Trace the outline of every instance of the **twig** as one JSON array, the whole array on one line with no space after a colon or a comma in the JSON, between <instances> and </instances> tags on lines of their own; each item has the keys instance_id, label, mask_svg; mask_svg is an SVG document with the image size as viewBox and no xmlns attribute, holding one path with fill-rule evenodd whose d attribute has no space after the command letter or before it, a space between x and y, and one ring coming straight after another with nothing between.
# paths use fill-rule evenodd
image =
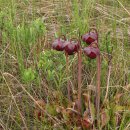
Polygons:
<instances>
[{"instance_id":1,"label":"twig","mask_svg":"<svg viewBox=\"0 0 130 130\"><path fill-rule=\"evenodd\" d=\"M130 13L125 7L125 6L118 0L117 1L128 14L130 17Z\"/></svg>"}]
</instances>

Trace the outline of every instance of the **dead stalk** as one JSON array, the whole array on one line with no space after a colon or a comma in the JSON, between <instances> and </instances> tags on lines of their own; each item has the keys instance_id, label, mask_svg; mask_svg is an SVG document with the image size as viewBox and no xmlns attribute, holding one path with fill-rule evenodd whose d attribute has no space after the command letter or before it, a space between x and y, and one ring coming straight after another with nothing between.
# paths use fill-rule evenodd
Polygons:
<instances>
[{"instance_id":1,"label":"dead stalk","mask_svg":"<svg viewBox=\"0 0 130 130\"><path fill-rule=\"evenodd\" d=\"M111 63L109 63L108 68L108 72L107 81L106 92L105 97L103 103L104 104L108 96L109 88L110 79L111 71Z\"/></svg>"}]
</instances>

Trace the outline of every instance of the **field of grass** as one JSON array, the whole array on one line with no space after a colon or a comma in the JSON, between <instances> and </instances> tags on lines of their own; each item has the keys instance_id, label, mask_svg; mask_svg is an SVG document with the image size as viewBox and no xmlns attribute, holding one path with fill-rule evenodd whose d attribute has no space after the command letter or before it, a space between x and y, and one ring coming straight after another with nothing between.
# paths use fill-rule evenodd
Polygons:
<instances>
[{"instance_id":1,"label":"field of grass","mask_svg":"<svg viewBox=\"0 0 130 130\"><path fill-rule=\"evenodd\" d=\"M130 0L0 0L0 130L130 130ZM80 116L77 113L76 103L78 92L78 84L77 80L78 76L78 58L77 54L69 56L69 68L67 73L66 70L66 58L63 52L58 52L52 49L52 43L57 36L64 35L69 39L73 38L77 38L89 31L90 28L95 28L98 30L99 38L99 46L101 54L101 90L100 101L100 118L96 119L95 95L96 85L96 60L88 58L83 54L82 57L82 112ZM67 84L68 80L70 84L72 100L70 102L67 97ZM85 42L81 42L83 47L87 46ZM100 120L97 126L96 120Z\"/></svg>"}]
</instances>

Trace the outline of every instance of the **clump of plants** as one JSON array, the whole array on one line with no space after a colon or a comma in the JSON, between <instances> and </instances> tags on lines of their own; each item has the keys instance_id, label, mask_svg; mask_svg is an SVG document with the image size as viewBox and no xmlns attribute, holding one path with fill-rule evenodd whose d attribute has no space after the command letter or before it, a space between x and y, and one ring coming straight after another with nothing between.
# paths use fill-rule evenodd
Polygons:
<instances>
[{"instance_id":1,"label":"clump of plants","mask_svg":"<svg viewBox=\"0 0 130 130\"><path fill-rule=\"evenodd\" d=\"M77 62L78 70L78 80L77 78L78 85L77 96L74 100L72 97L73 97L72 92L71 94L72 89L70 85L70 81L68 79L67 84L68 106L57 106L57 113L62 114L60 115L64 118L66 114L67 116L67 120L73 124L74 122L76 126L86 127L87 128L92 127L92 126L96 120L97 122L97 127L99 122L98 123L100 104L100 62L100 51L98 43L98 33L96 29L90 29L89 32L81 36L81 39L74 38L68 39L63 35L55 39L53 43L52 44L52 48L57 51L61 52L65 55L66 59L66 73L68 77L69 75L69 56L78 54L77 55L78 57L78 64ZM82 58L83 54L90 58L91 59L97 59L97 76L96 95L95 99L96 104L92 107L96 110L96 115L97 115L95 119L90 121L88 117L89 116L87 111L85 110L84 109L83 104L87 103L85 102L89 103L88 101L84 101L90 99L89 95L83 94L82 93ZM87 46L83 48L81 44L81 40L86 43ZM70 120L71 117L71 122ZM83 100L82 98L83 96Z\"/></svg>"},{"instance_id":2,"label":"clump of plants","mask_svg":"<svg viewBox=\"0 0 130 130\"><path fill-rule=\"evenodd\" d=\"M73 91L68 78L67 82L66 86L67 92L67 97L66 97L59 91L54 91L51 96L55 99L54 100L48 103L45 101L37 100L36 106L39 105L35 109L35 117L39 120L44 122L50 122L50 125L52 125L57 129L62 126L65 127L61 129L72 129L72 125L76 130L77 128L84 129L102 129L106 128L107 124L116 124L123 123L119 115L124 114L120 112L120 110L124 110L124 107L117 105L113 105L117 102L113 101L109 101L105 100L102 104L100 100L101 95L100 84L101 78L100 80L101 72L101 55L99 45L98 33L96 29L92 27L89 31L89 32L83 35L78 38L73 38L69 39L65 36L63 35L55 39L52 44L52 48L61 55L64 55L66 60L66 76L69 77L70 73L69 72L70 56L77 55L78 59L77 65L78 69L77 76L77 84L78 84L76 92L71 93ZM82 86L82 65L83 63L81 58L85 56L86 58L86 56L91 60L96 60L96 67L97 65L96 72L96 84L94 90L89 90L86 92L83 91ZM118 93L116 94L118 95L114 97L117 98L121 98L117 96L123 96ZM82 46L82 42L86 42L85 46ZM41 109L39 109L39 107L41 105ZM93 95L93 97L90 96ZM93 101L91 100L94 99ZM48 118L45 117L50 117Z\"/></svg>"}]
</instances>

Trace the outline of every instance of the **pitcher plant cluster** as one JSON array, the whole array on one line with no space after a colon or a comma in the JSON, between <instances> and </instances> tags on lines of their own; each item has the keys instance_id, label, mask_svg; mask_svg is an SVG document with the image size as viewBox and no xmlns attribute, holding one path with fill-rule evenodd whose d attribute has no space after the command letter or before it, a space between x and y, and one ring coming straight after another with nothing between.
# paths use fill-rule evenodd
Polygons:
<instances>
[{"instance_id":1,"label":"pitcher plant cluster","mask_svg":"<svg viewBox=\"0 0 130 130\"><path fill-rule=\"evenodd\" d=\"M78 111L81 115L82 113L81 96L82 90L81 86L82 86L81 82L82 78L82 55L84 52L84 56L85 55L91 59L97 59L97 77L96 94L96 103L97 119L99 118L99 114L100 98L100 65L100 51L98 43L98 33L96 29L94 28L93 28L89 30L89 32L81 36L81 39L71 38L73 39L68 39L63 35L60 37L54 40L54 42L52 44L52 48L57 51L63 51L66 57L66 71L68 71L68 59L69 55L75 55L77 52L78 56L78 98ZM68 80L67 87L68 96L69 102L71 99L71 89ZM84 49L81 44L81 40L84 42L85 42L87 46Z\"/></svg>"}]
</instances>

